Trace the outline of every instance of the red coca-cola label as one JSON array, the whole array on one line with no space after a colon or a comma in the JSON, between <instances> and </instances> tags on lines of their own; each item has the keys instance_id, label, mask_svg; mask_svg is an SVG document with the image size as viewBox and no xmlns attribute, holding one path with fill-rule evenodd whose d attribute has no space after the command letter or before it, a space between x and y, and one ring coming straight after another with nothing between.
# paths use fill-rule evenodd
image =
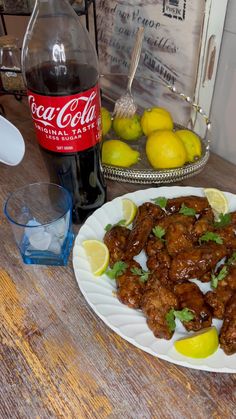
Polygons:
<instances>
[{"instance_id":1,"label":"red coca-cola label","mask_svg":"<svg viewBox=\"0 0 236 419\"><path fill-rule=\"evenodd\" d=\"M67 96L47 96L36 94L28 90L28 99L30 108L36 131L38 141L41 146L46 149L57 152L70 153L84 150L93 146L101 140L101 125L100 102L99 88L97 84L96 86L84 92L78 94Z\"/></svg>"}]
</instances>

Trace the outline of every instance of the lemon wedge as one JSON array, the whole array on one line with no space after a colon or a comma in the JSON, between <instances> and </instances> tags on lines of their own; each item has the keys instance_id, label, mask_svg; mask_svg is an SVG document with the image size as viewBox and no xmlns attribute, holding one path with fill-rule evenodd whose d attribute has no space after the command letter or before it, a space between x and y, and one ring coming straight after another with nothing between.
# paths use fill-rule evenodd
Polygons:
<instances>
[{"instance_id":1,"label":"lemon wedge","mask_svg":"<svg viewBox=\"0 0 236 419\"><path fill-rule=\"evenodd\" d=\"M106 245L102 242L98 240L92 239L90 240L86 240L82 243L91 268L92 273L96 276L102 275L104 273L108 266L109 262L109 251Z\"/></svg>"},{"instance_id":2,"label":"lemon wedge","mask_svg":"<svg viewBox=\"0 0 236 419\"><path fill-rule=\"evenodd\" d=\"M137 212L137 207L135 203L131 200L126 198L125 197L122 201L123 216L124 220L125 220L124 225L127 226L132 223L132 222L134 219Z\"/></svg>"},{"instance_id":3,"label":"lemon wedge","mask_svg":"<svg viewBox=\"0 0 236 419\"><path fill-rule=\"evenodd\" d=\"M218 334L216 329L214 326L207 328L195 333L188 337L179 340L174 343L174 346L177 351L183 355L193 358L205 358L213 354L217 350L219 343Z\"/></svg>"},{"instance_id":4,"label":"lemon wedge","mask_svg":"<svg viewBox=\"0 0 236 419\"><path fill-rule=\"evenodd\" d=\"M220 214L224 214L228 212L229 210L228 200L227 199L223 192L217 189L213 188L205 188L204 191L206 197L216 216Z\"/></svg>"}]
</instances>

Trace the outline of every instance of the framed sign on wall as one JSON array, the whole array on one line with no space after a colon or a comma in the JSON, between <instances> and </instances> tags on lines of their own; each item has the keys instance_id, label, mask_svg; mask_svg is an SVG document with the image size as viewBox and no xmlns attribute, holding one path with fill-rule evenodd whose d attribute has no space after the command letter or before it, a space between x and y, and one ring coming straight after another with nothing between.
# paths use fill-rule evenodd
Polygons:
<instances>
[{"instance_id":1,"label":"framed sign on wall","mask_svg":"<svg viewBox=\"0 0 236 419\"><path fill-rule=\"evenodd\" d=\"M140 109L156 105L164 106L170 110L178 122L185 124L189 116L189 106L176 106L175 99L172 92L165 87L166 84L173 85L181 92L190 97L202 107L206 114L210 113L211 104L223 29L225 16L228 0L107 0L97 0L97 19L100 72L106 76L101 78L101 85L104 94L114 100L125 90L126 78L120 74L127 75L135 35L139 27L143 26L145 30L141 56L133 88L134 95Z\"/></svg>"}]
</instances>

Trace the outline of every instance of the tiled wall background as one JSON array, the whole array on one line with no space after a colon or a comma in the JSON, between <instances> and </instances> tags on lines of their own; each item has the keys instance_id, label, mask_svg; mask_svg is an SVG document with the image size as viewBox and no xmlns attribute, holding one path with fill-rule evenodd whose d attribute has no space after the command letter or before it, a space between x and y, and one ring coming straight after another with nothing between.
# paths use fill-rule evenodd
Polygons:
<instances>
[{"instance_id":1,"label":"tiled wall background","mask_svg":"<svg viewBox=\"0 0 236 419\"><path fill-rule=\"evenodd\" d=\"M222 42L213 98L211 111L212 129L212 150L226 159L236 164L236 0L229 0L226 16ZM23 17L18 17L16 21L14 17L6 17L7 28L9 33L13 33L18 37L21 42L28 19Z\"/></svg>"},{"instance_id":2,"label":"tiled wall background","mask_svg":"<svg viewBox=\"0 0 236 419\"><path fill-rule=\"evenodd\" d=\"M226 17L219 61L218 66L214 92L211 112L212 128L212 150L226 159L236 164L236 0L229 0Z\"/></svg>"}]
</instances>

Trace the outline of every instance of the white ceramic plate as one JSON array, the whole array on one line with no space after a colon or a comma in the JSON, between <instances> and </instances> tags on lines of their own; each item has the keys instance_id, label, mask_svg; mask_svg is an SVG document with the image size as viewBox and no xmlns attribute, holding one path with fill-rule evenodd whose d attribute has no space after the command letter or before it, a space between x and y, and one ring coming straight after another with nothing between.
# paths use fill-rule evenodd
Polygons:
<instances>
[{"instance_id":1,"label":"white ceramic plate","mask_svg":"<svg viewBox=\"0 0 236 419\"><path fill-rule=\"evenodd\" d=\"M153 355L172 363L191 368L208 371L234 373L236 372L236 354L229 356L225 355L222 349L219 348L213 355L205 359L193 359L181 355L173 348L173 342L187 334L181 323L177 323L177 327L172 339L168 341L166 340L155 338L152 332L147 326L145 317L141 311L131 309L121 303L114 294L116 290L115 282L109 279L105 274L99 277L95 277L91 272L81 243L86 239L97 239L102 240L105 233L104 227L108 224L114 224L122 218L122 199L124 196L130 198L138 205L144 202L160 196L164 196L168 198L191 195L203 196L203 189L190 187L174 187L167 187L153 188L142 190L119 197L104 205L90 216L80 230L75 242L73 252L73 265L76 278L81 291L90 306L94 311L112 330L132 344L141 349ZM230 193L225 192L229 201L230 211L236 210L236 196ZM136 258L145 269L145 256L143 251ZM209 284L203 284L198 281L196 281L204 293L210 288ZM221 325L221 321L214 320L213 324L219 329Z\"/></svg>"}]
</instances>

